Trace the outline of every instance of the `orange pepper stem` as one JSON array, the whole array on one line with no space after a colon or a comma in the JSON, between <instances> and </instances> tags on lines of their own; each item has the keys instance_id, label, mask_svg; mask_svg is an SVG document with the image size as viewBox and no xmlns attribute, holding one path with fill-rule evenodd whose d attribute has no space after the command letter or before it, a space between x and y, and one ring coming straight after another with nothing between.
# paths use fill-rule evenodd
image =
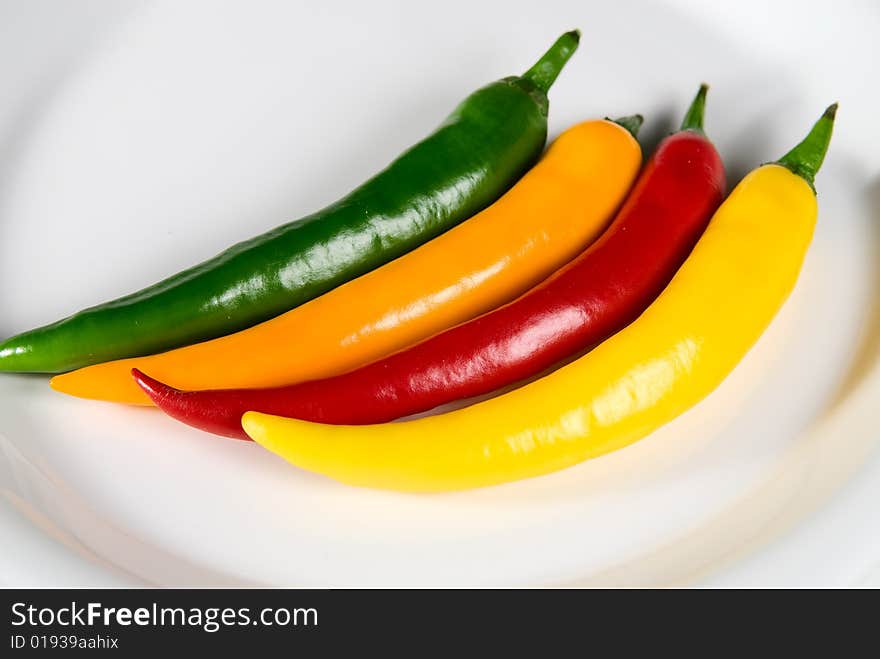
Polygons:
<instances>
[{"instance_id":1,"label":"orange pepper stem","mask_svg":"<svg viewBox=\"0 0 880 659\"><path fill-rule=\"evenodd\" d=\"M623 127L636 139L640 129L644 121L643 115L639 114L635 114L614 119L606 118L606 119Z\"/></svg>"}]
</instances>

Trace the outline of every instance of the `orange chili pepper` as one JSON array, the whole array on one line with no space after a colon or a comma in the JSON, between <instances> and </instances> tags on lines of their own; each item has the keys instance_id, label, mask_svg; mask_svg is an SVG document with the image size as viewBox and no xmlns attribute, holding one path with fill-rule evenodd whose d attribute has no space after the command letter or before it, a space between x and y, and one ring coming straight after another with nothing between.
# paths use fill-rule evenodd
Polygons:
<instances>
[{"instance_id":1,"label":"orange chili pepper","mask_svg":"<svg viewBox=\"0 0 880 659\"><path fill-rule=\"evenodd\" d=\"M327 377L361 366L508 302L575 257L601 233L625 197L641 165L641 151L635 137L622 126L607 120L592 120L563 132L535 167L494 204L463 223L408 254L272 320L231 335L152 356L120 360L92 366L52 378L51 385L56 390L79 397L148 405L152 402L130 376L135 367L178 389L209 389L270 387Z\"/></svg>"}]
</instances>

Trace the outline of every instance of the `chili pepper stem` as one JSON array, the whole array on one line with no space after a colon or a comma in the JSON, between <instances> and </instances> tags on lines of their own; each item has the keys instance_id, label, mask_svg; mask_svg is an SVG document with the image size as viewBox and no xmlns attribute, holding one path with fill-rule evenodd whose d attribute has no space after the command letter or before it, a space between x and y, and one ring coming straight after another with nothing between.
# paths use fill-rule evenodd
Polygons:
<instances>
[{"instance_id":1,"label":"chili pepper stem","mask_svg":"<svg viewBox=\"0 0 880 659\"><path fill-rule=\"evenodd\" d=\"M707 83L702 83L699 89L681 124L681 130L688 130L703 134L704 130L703 126L706 97L709 87Z\"/></svg>"},{"instance_id":2,"label":"chili pepper stem","mask_svg":"<svg viewBox=\"0 0 880 659\"><path fill-rule=\"evenodd\" d=\"M522 78L527 79L546 94L568 60L577 49L580 38L580 31L576 29L563 34L530 69L523 74Z\"/></svg>"},{"instance_id":3,"label":"chili pepper stem","mask_svg":"<svg viewBox=\"0 0 880 659\"><path fill-rule=\"evenodd\" d=\"M617 124L624 128L635 138L637 138L639 130L645 120L642 114L636 114L613 119L606 117L607 120Z\"/></svg>"},{"instance_id":4,"label":"chili pepper stem","mask_svg":"<svg viewBox=\"0 0 880 659\"><path fill-rule=\"evenodd\" d=\"M815 193L814 179L824 160L832 135L834 122L838 104L834 103L828 107L803 140L775 163L784 167L806 180Z\"/></svg>"}]
</instances>

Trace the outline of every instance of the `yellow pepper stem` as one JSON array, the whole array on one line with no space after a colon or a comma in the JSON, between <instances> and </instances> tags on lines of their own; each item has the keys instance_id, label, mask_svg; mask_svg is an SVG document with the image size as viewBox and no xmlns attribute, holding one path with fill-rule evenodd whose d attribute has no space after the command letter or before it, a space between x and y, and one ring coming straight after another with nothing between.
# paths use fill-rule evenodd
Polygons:
<instances>
[{"instance_id":1,"label":"yellow pepper stem","mask_svg":"<svg viewBox=\"0 0 880 659\"><path fill-rule=\"evenodd\" d=\"M831 138L838 104L834 103L828 107L803 140L789 152L776 162L806 180L815 193L814 179L824 160Z\"/></svg>"}]
</instances>

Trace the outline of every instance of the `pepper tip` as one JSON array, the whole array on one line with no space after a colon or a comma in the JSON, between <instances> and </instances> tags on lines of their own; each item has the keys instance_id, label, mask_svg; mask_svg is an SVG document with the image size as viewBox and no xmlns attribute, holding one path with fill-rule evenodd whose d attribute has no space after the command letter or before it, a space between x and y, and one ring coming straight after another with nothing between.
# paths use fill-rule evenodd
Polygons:
<instances>
[{"instance_id":1,"label":"pepper tip","mask_svg":"<svg viewBox=\"0 0 880 659\"><path fill-rule=\"evenodd\" d=\"M246 435L259 444L264 444L265 440L265 428L263 424L259 422L260 417L259 413L252 411L247 411L242 416L240 421L242 428Z\"/></svg>"},{"instance_id":2,"label":"pepper tip","mask_svg":"<svg viewBox=\"0 0 880 659\"><path fill-rule=\"evenodd\" d=\"M151 400L158 405L160 401L172 394L179 393L179 391L145 374L137 368L131 368L131 374L135 381Z\"/></svg>"},{"instance_id":3,"label":"pepper tip","mask_svg":"<svg viewBox=\"0 0 880 659\"><path fill-rule=\"evenodd\" d=\"M824 111L823 117L833 120L835 119L838 108L838 102L834 102Z\"/></svg>"}]
</instances>

